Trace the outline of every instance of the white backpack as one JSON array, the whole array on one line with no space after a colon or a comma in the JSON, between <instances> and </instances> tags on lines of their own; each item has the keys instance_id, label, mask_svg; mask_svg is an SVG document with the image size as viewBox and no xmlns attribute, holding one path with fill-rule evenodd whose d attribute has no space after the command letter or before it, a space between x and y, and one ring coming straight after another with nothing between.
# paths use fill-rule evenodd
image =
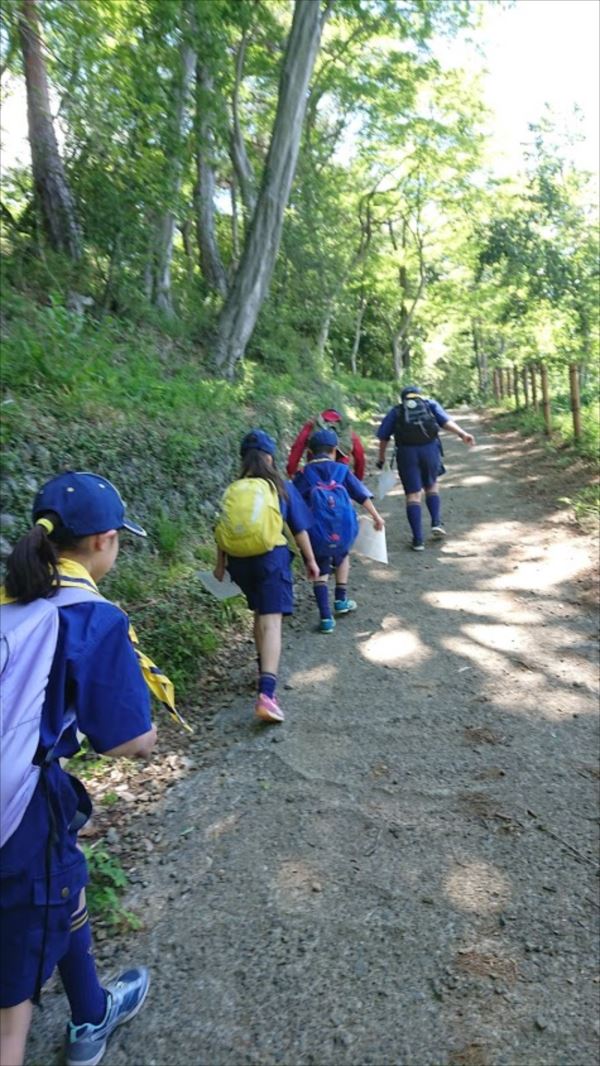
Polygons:
<instances>
[{"instance_id":1,"label":"white backpack","mask_svg":"<svg viewBox=\"0 0 600 1066\"><path fill-rule=\"evenodd\" d=\"M28 604L12 603L0 607L0 848L11 837L20 824L39 780L40 766L33 763L39 744L41 719L49 676L55 654L59 629L59 608L84 601L103 599L100 595L84 589L62 588L50 599L37 599ZM61 733L75 720L75 713L71 710L66 713Z\"/></svg>"}]
</instances>

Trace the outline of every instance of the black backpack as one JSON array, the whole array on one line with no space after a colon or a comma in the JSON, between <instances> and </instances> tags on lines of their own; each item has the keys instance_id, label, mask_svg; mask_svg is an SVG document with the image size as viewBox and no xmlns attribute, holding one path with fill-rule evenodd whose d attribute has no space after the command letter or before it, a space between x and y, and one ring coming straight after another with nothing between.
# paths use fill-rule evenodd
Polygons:
<instances>
[{"instance_id":1,"label":"black backpack","mask_svg":"<svg viewBox=\"0 0 600 1066\"><path fill-rule=\"evenodd\" d=\"M437 438L439 434L438 424L425 398L416 393L408 393L396 407L396 419L394 431L394 437L396 445L420 445L429 443Z\"/></svg>"}]
</instances>

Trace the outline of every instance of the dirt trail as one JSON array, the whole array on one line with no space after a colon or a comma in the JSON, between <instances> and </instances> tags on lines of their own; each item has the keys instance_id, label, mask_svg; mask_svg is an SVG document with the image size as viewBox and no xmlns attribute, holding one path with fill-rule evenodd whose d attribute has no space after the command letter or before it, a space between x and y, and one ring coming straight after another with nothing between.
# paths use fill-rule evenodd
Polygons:
<instances>
[{"instance_id":1,"label":"dirt trail","mask_svg":"<svg viewBox=\"0 0 600 1066\"><path fill-rule=\"evenodd\" d=\"M141 831L158 835L135 892L146 907L146 928L128 943L116 942L110 964L145 961L152 969L153 985L145 1012L111 1041L106 1066L282 1064L406 1064L412 1066L585 1066L598 1063L597 878L597 643L589 586L594 544L543 498L536 457L524 462L522 441L490 436L472 414L460 419L479 439L473 452L448 439L443 497L448 539L418 555L409 551L403 501L398 490L384 502L391 564L387 567L353 558L350 592L360 605L328 638L314 632L314 606L304 595L297 625L286 627L281 695L288 718L282 727L262 728L251 719L251 700L239 697L216 714L214 731L222 742L206 766L173 787ZM64 999L49 995L49 1009L35 1019L29 1062L53 1062L67 1011Z\"/></svg>"}]
</instances>

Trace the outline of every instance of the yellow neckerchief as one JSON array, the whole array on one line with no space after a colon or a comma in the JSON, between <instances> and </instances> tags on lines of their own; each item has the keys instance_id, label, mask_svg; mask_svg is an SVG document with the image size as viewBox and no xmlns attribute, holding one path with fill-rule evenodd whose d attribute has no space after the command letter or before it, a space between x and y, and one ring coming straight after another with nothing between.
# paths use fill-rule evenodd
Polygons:
<instances>
[{"instance_id":1,"label":"yellow neckerchief","mask_svg":"<svg viewBox=\"0 0 600 1066\"><path fill-rule=\"evenodd\" d=\"M173 718L189 732L193 732L192 728L186 723L176 708L175 701L174 686L168 677L156 666L152 660L141 651L136 633L133 627L129 622L129 637L131 641L145 681L152 694L166 707ZM58 564L58 569L60 580L60 587L73 588L82 588L95 593L102 598L95 582L87 570L82 564L68 558L60 557ZM10 603L15 601L7 596L3 586L0 590L0 604Z\"/></svg>"}]
</instances>

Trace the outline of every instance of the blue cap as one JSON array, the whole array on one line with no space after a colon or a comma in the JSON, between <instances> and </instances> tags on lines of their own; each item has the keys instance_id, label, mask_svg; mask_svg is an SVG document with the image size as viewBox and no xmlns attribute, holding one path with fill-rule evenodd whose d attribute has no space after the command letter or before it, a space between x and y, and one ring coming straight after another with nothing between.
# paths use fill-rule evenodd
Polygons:
<instances>
[{"instance_id":1,"label":"blue cap","mask_svg":"<svg viewBox=\"0 0 600 1066\"><path fill-rule=\"evenodd\" d=\"M308 444L311 451L318 447L321 447L330 449L337 448L339 442L337 434L333 429L326 429L322 428L314 432L310 437Z\"/></svg>"},{"instance_id":2,"label":"blue cap","mask_svg":"<svg viewBox=\"0 0 600 1066\"><path fill-rule=\"evenodd\" d=\"M401 394L401 398L404 399L407 395L412 393L417 394L422 394L422 390L419 386L409 385L402 389Z\"/></svg>"},{"instance_id":3,"label":"blue cap","mask_svg":"<svg viewBox=\"0 0 600 1066\"><path fill-rule=\"evenodd\" d=\"M253 429L246 434L241 442L240 449L240 453L242 457L250 450L254 449L262 451L274 457L276 450L276 442L271 436L261 429Z\"/></svg>"},{"instance_id":4,"label":"blue cap","mask_svg":"<svg viewBox=\"0 0 600 1066\"><path fill-rule=\"evenodd\" d=\"M142 527L126 518L124 504L116 488L106 479L95 473L67 471L48 481L37 493L32 507L33 523L46 512L52 511L59 515L63 525L74 537L81 537L116 529L125 529L144 538L147 534Z\"/></svg>"}]
</instances>

